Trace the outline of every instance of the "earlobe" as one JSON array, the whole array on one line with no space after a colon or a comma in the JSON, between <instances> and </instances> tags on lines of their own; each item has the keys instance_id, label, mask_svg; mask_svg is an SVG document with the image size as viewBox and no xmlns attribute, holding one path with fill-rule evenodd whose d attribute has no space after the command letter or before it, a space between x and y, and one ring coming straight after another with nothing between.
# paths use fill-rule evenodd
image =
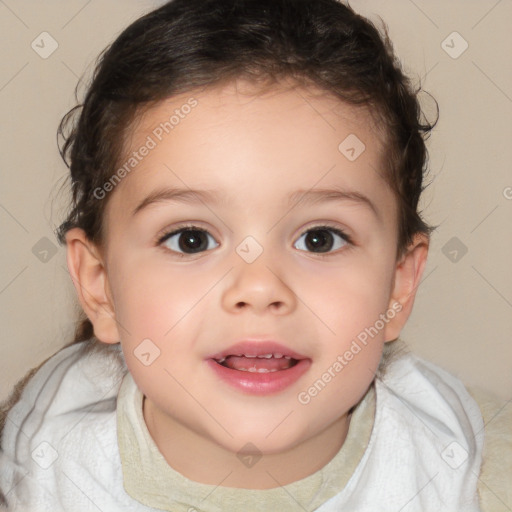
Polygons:
<instances>
[{"instance_id":1,"label":"earlobe","mask_svg":"<svg viewBox=\"0 0 512 512\"><path fill-rule=\"evenodd\" d=\"M392 341L398 338L412 311L413 306L416 294L426 263L428 254L429 240L428 236L423 234L417 233L406 252L396 264L388 311L393 310L395 314L386 325L385 330L385 341Z\"/></svg>"},{"instance_id":2,"label":"earlobe","mask_svg":"<svg viewBox=\"0 0 512 512\"><path fill-rule=\"evenodd\" d=\"M79 228L73 228L66 233L67 259L67 265L81 305L93 325L95 336L104 343L117 343L120 339L116 321L113 300L110 292L107 272L99 250L87 237L84 231Z\"/></svg>"}]
</instances>

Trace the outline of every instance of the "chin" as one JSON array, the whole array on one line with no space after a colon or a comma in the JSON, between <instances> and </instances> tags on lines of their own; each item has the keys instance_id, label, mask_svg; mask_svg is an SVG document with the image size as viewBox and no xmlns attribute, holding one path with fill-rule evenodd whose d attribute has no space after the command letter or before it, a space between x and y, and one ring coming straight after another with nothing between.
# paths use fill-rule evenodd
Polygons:
<instances>
[{"instance_id":1,"label":"chin","mask_svg":"<svg viewBox=\"0 0 512 512\"><path fill-rule=\"evenodd\" d=\"M308 436L304 433L292 432L288 429L283 429L281 433L272 432L278 422L269 427L264 430L249 429L236 432L236 429L228 429L234 438L227 438L224 436L222 440L218 439L213 441L237 455L246 452L255 452L261 455L281 454L294 448L302 442L307 440Z\"/></svg>"}]
</instances>

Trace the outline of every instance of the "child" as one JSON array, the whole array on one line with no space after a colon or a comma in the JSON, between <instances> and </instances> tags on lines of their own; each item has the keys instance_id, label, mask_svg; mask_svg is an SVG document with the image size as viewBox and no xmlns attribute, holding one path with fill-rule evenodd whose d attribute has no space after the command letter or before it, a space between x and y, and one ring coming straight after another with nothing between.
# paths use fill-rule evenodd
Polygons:
<instances>
[{"instance_id":1,"label":"child","mask_svg":"<svg viewBox=\"0 0 512 512\"><path fill-rule=\"evenodd\" d=\"M479 408L460 381L438 367L409 353L398 335L409 317L426 260L431 229L417 211L426 161L425 137L433 126L422 121L416 94L393 56L390 43L370 23L336 0L174 0L134 22L103 54L76 122L61 153L69 158L74 203L57 236L67 247L68 267L85 314L74 341L31 374L10 403L2 438L0 485L8 511L236 511L240 510L485 511L486 493L507 481L506 473L483 470L484 424ZM61 123L62 135L74 110Z\"/></svg>"}]
</instances>

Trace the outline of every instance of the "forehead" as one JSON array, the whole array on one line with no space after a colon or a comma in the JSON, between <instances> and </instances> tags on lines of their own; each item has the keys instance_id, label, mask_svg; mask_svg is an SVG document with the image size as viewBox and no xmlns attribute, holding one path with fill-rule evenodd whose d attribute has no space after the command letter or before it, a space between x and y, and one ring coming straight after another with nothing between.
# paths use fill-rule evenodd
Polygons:
<instances>
[{"instance_id":1,"label":"forehead","mask_svg":"<svg viewBox=\"0 0 512 512\"><path fill-rule=\"evenodd\" d=\"M207 129L214 128L216 132L225 131L237 132L235 127L246 124L245 128L254 128L250 136L254 138L254 131L258 127L264 131L263 136L276 133L286 138L283 128L293 126L295 136L300 131L305 138L314 138L315 134L324 137L330 131L329 140L336 142L345 130L350 130L368 142L367 146L371 153L376 155L384 148L385 134L375 113L365 106L358 107L350 105L328 93L313 86L299 86L293 82L280 82L268 85L257 85L240 79L223 85L215 86L180 94L162 101L137 115L127 132L125 147L126 152L144 143L144 139L149 135L157 139L157 143L172 143L165 135L182 135L187 138L192 130L196 132L192 135L204 135ZM297 126L297 120L306 122Z\"/></svg>"},{"instance_id":2,"label":"forehead","mask_svg":"<svg viewBox=\"0 0 512 512\"><path fill-rule=\"evenodd\" d=\"M265 196L267 202L293 189L310 189L316 186L325 187L335 184L370 195L384 209L390 209L390 192L383 178L383 138L371 113L365 108L355 108L317 89L278 86L262 91L245 82L238 81L225 85L178 95L161 102L135 119L125 140L124 163L135 159L114 192L107 208L125 211L158 186L177 185L181 187L215 189L225 192L225 198L232 201L245 195L254 199Z\"/></svg>"}]
</instances>

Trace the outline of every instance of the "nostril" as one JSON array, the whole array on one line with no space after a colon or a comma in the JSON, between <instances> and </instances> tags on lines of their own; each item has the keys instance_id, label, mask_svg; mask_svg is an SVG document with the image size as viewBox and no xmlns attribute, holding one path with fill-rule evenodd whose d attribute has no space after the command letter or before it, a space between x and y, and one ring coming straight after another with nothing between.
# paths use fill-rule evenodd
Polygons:
<instances>
[{"instance_id":1,"label":"nostril","mask_svg":"<svg viewBox=\"0 0 512 512\"><path fill-rule=\"evenodd\" d=\"M278 309L284 306L284 303L280 301L275 301L277 302L273 302L269 305L271 308Z\"/></svg>"}]
</instances>

